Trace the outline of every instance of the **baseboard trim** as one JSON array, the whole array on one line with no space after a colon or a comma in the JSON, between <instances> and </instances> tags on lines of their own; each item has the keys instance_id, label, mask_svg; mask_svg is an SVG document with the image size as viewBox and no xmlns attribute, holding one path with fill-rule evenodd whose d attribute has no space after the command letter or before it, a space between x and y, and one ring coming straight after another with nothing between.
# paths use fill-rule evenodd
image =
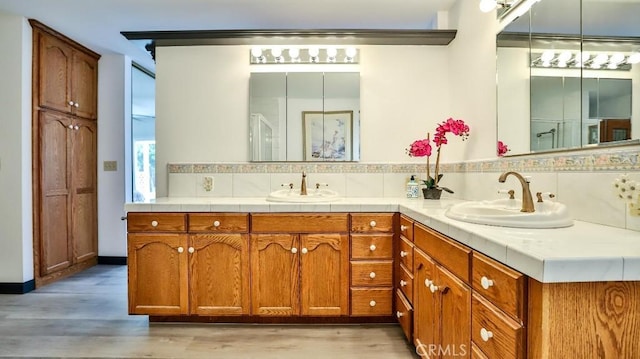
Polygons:
<instances>
[{"instance_id":1,"label":"baseboard trim","mask_svg":"<svg viewBox=\"0 0 640 359\"><path fill-rule=\"evenodd\" d=\"M24 294L33 291L35 288L35 280L31 280L23 283L0 283L0 294Z\"/></svg>"},{"instance_id":2,"label":"baseboard trim","mask_svg":"<svg viewBox=\"0 0 640 359\"><path fill-rule=\"evenodd\" d=\"M127 265L127 257L111 256L98 256L98 264L113 265Z\"/></svg>"}]
</instances>

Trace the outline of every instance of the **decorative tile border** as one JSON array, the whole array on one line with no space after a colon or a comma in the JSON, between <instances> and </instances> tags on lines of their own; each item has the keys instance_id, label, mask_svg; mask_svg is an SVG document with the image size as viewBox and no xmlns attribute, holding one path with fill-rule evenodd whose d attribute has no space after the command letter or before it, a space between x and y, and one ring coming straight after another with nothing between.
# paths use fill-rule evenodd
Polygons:
<instances>
[{"instance_id":1,"label":"decorative tile border","mask_svg":"<svg viewBox=\"0 0 640 359\"><path fill-rule=\"evenodd\" d=\"M640 146L630 146L623 149L554 153L501 158L490 160L473 161L441 164L440 173L493 172L515 171L530 172L572 172L615 171L640 171ZM168 173L298 173L304 171L311 173L422 173L426 172L426 164L399 163L395 164L375 163L305 163L299 162L291 163L280 162L276 163L171 163L167 165Z\"/></svg>"}]
</instances>

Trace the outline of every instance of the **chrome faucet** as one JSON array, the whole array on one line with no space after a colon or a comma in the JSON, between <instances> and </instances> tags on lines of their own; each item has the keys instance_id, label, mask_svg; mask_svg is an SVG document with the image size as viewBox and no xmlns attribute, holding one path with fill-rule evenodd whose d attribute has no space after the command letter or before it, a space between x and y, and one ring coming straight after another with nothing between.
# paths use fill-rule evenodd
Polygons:
<instances>
[{"instance_id":1,"label":"chrome faucet","mask_svg":"<svg viewBox=\"0 0 640 359\"><path fill-rule=\"evenodd\" d=\"M498 180L500 183L504 183L509 175L513 175L515 177L520 181L522 188L522 205L521 212L525 212L530 213L535 212L532 196L529 186L529 181L520 174L516 172L510 171L501 174Z\"/></svg>"},{"instance_id":2,"label":"chrome faucet","mask_svg":"<svg viewBox=\"0 0 640 359\"><path fill-rule=\"evenodd\" d=\"M307 195L306 177L306 173L304 170L302 173L302 179L300 191L300 195Z\"/></svg>"}]
</instances>

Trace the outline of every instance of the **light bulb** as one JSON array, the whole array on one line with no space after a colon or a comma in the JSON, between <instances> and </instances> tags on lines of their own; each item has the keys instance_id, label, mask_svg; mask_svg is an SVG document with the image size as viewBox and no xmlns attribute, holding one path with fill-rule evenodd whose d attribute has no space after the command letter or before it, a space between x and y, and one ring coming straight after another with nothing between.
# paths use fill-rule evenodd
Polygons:
<instances>
[{"instance_id":1,"label":"light bulb","mask_svg":"<svg viewBox=\"0 0 640 359\"><path fill-rule=\"evenodd\" d=\"M355 57L357 53L357 49L354 47L347 47L345 51L346 56L350 58L355 58Z\"/></svg>"},{"instance_id":2,"label":"light bulb","mask_svg":"<svg viewBox=\"0 0 640 359\"><path fill-rule=\"evenodd\" d=\"M272 54L274 58L280 58L282 54L282 49L279 47L275 47L271 49L271 54Z\"/></svg>"},{"instance_id":3,"label":"light bulb","mask_svg":"<svg viewBox=\"0 0 640 359\"><path fill-rule=\"evenodd\" d=\"M260 58L262 55L262 49L258 47L255 47L251 49L251 55L256 58Z\"/></svg>"},{"instance_id":4,"label":"light bulb","mask_svg":"<svg viewBox=\"0 0 640 359\"><path fill-rule=\"evenodd\" d=\"M621 53L615 53L610 57L609 62L612 64L618 64L624 61L624 55Z\"/></svg>"},{"instance_id":5,"label":"light bulb","mask_svg":"<svg viewBox=\"0 0 640 359\"><path fill-rule=\"evenodd\" d=\"M597 65L601 65L607 62L609 57L605 54L598 54L593 60L593 62L599 64Z\"/></svg>"},{"instance_id":6,"label":"light bulb","mask_svg":"<svg viewBox=\"0 0 640 359\"><path fill-rule=\"evenodd\" d=\"M557 64L557 67L562 68L563 68L567 67L567 63L563 61L559 61Z\"/></svg>"},{"instance_id":7,"label":"light bulb","mask_svg":"<svg viewBox=\"0 0 640 359\"><path fill-rule=\"evenodd\" d=\"M334 47L328 47L326 51L327 52L327 56L331 58L335 58L337 54L337 49Z\"/></svg>"},{"instance_id":8,"label":"light bulb","mask_svg":"<svg viewBox=\"0 0 640 359\"><path fill-rule=\"evenodd\" d=\"M289 50L289 54L292 60L299 58L299 53L300 53L298 48L290 48Z\"/></svg>"},{"instance_id":9,"label":"light bulb","mask_svg":"<svg viewBox=\"0 0 640 359\"><path fill-rule=\"evenodd\" d=\"M543 61L542 66L545 67L550 67L551 65L550 61Z\"/></svg>"},{"instance_id":10,"label":"light bulb","mask_svg":"<svg viewBox=\"0 0 640 359\"><path fill-rule=\"evenodd\" d=\"M495 9L497 5L497 1L495 0L480 0L480 2L479 7L481 11L487 13Z\"/></svg>"},{"instance_id":11,"label":"light bulb","mask_svg":"<svg viewBox=\"0 0 640 359\"><path fill-rule=\"evenodd\" d=\"M640 52L638 52L631 54L627 59L627 63L631 64L635 64L640 63Z\"/></svg>"},{"instance_id":12,"label":"light bulb","mask_svg":"<svg viewBox=\"0 0 640 359\"><path fill-rule=\"evenodd\" d=\"M608 69L614 70L618 68L618 64L616 63L610 62L607 66Z\"/></svg>"},{"instance_id":13,"label":"light bulb","mask_svg":"<svg viewBox=\"0 0 640 359\"><path fill-rule=\"evenodd\" d=\"M318 56L319 54L319 48L317 47L310 47L308 50L309 56L314 58Z\"/></svg>"},{"instance_id":14,"label":"light bulb","mask_svg":"<svg viewBox=\"0 0 640 359\"><path fill-rule=\"evenodd\" d=\"M564 62L566 63L570 58L571 60L572 55L570 51L565 51L559 54L558 59L560 62Z\"/></svg>"},{"instance_id":15,"label":"light bulb","mask_svg":"<svg viewBox=\"0 0 640 359\"><path fill-rule=\"evenodd\" d=\"M554 51L550 50L545 50L541 56L541 60L544 62L549 62L553 59L555 55Z\"/></svg>"},{"instance_id":16,"label":"light bulb","mask_svg":"<svg viewBox=\"0 0 640 359\"><path fill-rule=\"evenodd\" d=\"M587 52L582 52L581 57L581 61L584 62L588 61L590 57L590 54Z\"/></svg>"}]
</instances>

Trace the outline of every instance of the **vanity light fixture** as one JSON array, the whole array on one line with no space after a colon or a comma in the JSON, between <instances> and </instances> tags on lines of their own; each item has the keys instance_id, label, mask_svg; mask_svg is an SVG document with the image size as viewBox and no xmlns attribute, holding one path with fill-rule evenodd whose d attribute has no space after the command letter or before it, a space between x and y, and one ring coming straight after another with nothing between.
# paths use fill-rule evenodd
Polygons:
<instances>
[{"instance_id":1,"label":"vanity light fixture","mask_svg":"<svg viewBox=\"0 0 640 359\"><path fill-rule=\"evenodd\" d=\"M297 46L283 46L278 45L274 46L264 47L257 46L253 47L250 52L250 64L295 64L299 63L316 64L336 64L340 63L349 64L357 64L359 52L357 48L350 46Z\"/></svg>"},{"instance_id":2,"label":"vanity light fixture","mask_svg":"<svg viewBox=\"0 0 640 359\"><path fill-rule=\"evenodd\" d=\"M481 11L487 13L492 11L498 7L504 8L508 8L512 6L516 1L512 0L511 1L503 0L497 1L499 0L480 0L479 7Z\"/></svg>"},{"instance_id":3,"label":"vanity light fixture","mask_svg":"<svg viewBox=\"0 0 640 359\"><path fill-rule=\"evenodd\" d=\"M628 56L623 53L600 53L593 55L587 52L572 52L568 50L563 51L559 50L545 50L540 53L531 53L532 60L531 67L558 68L581 68L619 70L630 70L633 63L640 63L640 52L632 54Z\"/></svg>"}]
</instances>

